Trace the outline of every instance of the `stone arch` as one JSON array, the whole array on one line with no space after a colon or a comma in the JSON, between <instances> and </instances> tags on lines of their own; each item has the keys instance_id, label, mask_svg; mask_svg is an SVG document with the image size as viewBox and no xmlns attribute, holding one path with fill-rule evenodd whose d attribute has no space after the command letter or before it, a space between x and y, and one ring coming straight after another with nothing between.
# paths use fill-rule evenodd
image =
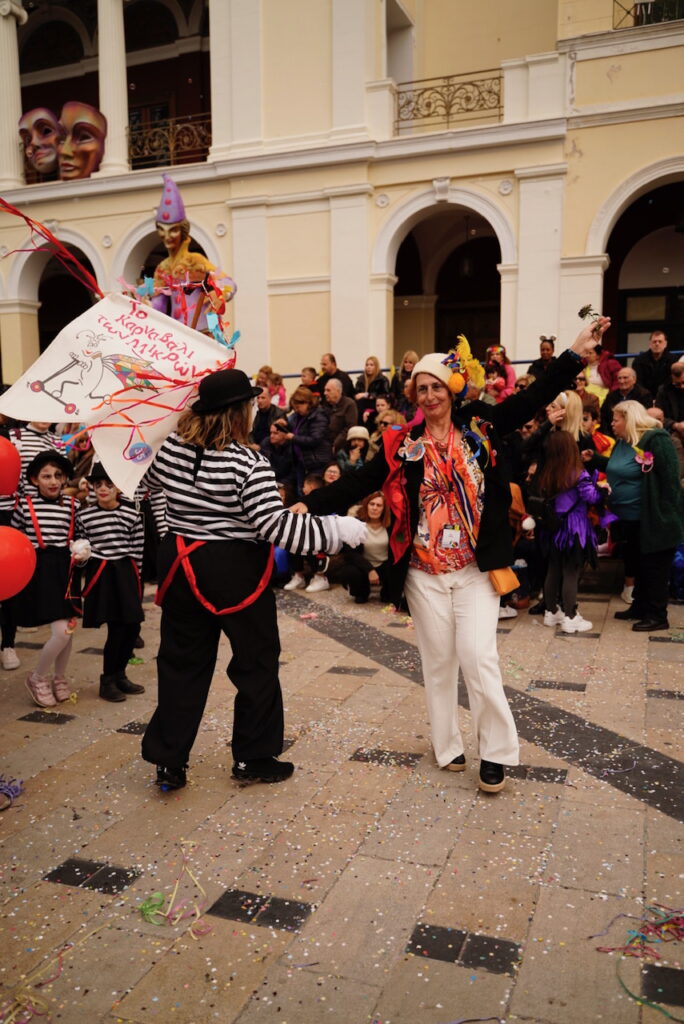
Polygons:
<instances>
[{"instance_id":1,"label":"stone arch","mask_svg":"<svg viewBox=\"0 0 684 1024\"><path fill-rule=\"evenodd\" d=\"M113 288L118 289L118 281L121 277L130 284L134 283L141 267L144 263L149 252L158 242L154 219L149 219L129 231L120 242L114 254L112 266L112 280ZM201 226L191 223L191 235L202 247L207 257L216 267L221 268L222 262L213 239Z\"/></svg>"},{"instance_id":2,"label":"stone arch","mask_svg":"<svg viewBox=\"0 0 684 1024\"><path fill-rule=\"evenodd\" d=\"M38 290L44 269L53 254L48 251L28 251L17 253L8 276L6 297L37 302ZM52 229L54 234L62 242L80 249L92 265L98 284L104 293L108 288L108 276L103 262L98 252L89 239L68 228L57 227ZM30 250L31 241L27 238L22 247Z\"/></svg>"},{"instance_id":3,"label":"stone arch","mask_svg":"<svg viewBox=\"0 0 684 1024\"><path fill-rule=\"evenodd\" d=\"M659 161L641 169L622 182L604 202L597 212L588 233L585 255L593 255L605 253L611 232L623 212L638 198L655 187L684 179L684 156L676 156Z\"/></svg>"},{"instance_id":4,"label":"stone arch","mask_svg":"<svg viewBox=\"0 0 684 1024\"><path fill-rule=\"evenodd\" d=\"M19 35L20 52L37 29L48 23L53 23L57 21L62 21L70 26L76 33L80 39L83 47L83 58L94 56L97 51L85 25L81 18L65 6L55 6L51 6L37 9L31 16L26 25L20 28Z\"/></svg>"},{"instance_id":5,"label":"stone arch","mask_svg":"<svg viewBox=\"0 0 684 1024\"><path fill-rule=\"evenodd\" d=\"M426 190L413 196L395 209L382 226L377 236L372 255L372 274L393 274L399 246L410 230L425 217L427 211L443 206L445 202L472 210L482 216L491 226L499 242L502 265L517 264L517 246L513 227L506 213L486 194L463 188L449 187L445 199L438 198L436 189Z\"/></svg>"},{"instance_id":6,"label":"stone arch","mask_svg":"<svg viewBox=\"0 0 684 1024\"><path fill-rule=\"evenodd\" d=\"M206 6L204 0L195 0L194 6L188 16L188 34L192 36L200 34Z\"/></svg>"}]
</instances>

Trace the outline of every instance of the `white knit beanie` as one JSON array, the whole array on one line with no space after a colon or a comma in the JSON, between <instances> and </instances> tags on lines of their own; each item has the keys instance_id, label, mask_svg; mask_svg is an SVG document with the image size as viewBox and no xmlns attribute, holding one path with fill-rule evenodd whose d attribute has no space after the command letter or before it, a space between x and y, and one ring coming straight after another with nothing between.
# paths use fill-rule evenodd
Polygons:
<instances>
[{"instance_id":1,"label":"white knit beanie","mask_svg":"<svg viewBox=\"0 0 684 1024\"><path fill-rule=\"evenodd\" d=\"M414 366L411 375L412 381L420 373L424 373L429 374L438 379L448 386L453 372L451 368L444 364L445 353L430 353L423 356Z\"/></svg>"}]
</instances>

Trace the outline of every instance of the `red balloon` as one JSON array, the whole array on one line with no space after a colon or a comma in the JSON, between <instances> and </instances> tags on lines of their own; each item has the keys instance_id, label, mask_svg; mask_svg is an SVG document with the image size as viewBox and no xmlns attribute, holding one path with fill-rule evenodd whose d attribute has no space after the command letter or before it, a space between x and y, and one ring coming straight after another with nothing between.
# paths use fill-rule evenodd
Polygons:
<instances>
[{"instance_id":1,"label":"red balloon","mask_svg":"<svg viewBox=\"0 0 684 1024\"><path fill-rule=\"evenodd\" d=\"M0 495L6 496L14 494L17 489L20 477L21 469L21 462L18 450L7 438L0 437Z\"/></svg>"},{"instance_id":2,"label":"red balloon","mask_svg":"<svg viewBox=\"0 0 684 1024\"><path fill-rule=\"evenodd\" d=\"M26 535L11 527L0 526L0 601L6 600L18 593L28 584L34 572L36 564L36 551Z\"/></svg>"}]
</instances>

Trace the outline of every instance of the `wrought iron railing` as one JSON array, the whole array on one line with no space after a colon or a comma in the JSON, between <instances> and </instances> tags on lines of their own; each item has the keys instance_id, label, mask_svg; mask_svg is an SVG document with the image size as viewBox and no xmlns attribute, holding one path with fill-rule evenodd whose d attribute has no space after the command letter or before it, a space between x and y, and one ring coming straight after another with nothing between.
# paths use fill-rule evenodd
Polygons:
<instances>
[{"instance_id":1,"label":"wrought iron railing","mask_svg":"<svg viewBox=\"0 0 684 1024\"><path fill-rule=\"evenodd\" d=\"M474 120L499 120L502 112L502 76L499 68L477 72L473 75L455 75L401 83L397 87L395 131L399 134L410 130L448 128Z\"/></svg>"},{"instance_id":2,"label":"wrought iron railing","mask_svg":"<svg viewBox=\"0 0 684 1024\"><path fill-rule=\"evenodd\" d=\"M640 2L629 4L628 0L613 0L613 29L628 28L660 23L676 20L684 19L684 0L650 0L650 2Z\"/></svg>"},{"instance_id":3,"label":"wrought iron railing","mask_svg":"<svg viewBox=\"0 0 684 1024\"><path fill-rule=\"evenodd\" d=\"M205 113L161 120L146 124L129 125L128 134L129 159L132 169L200 162L206 160L211 143L211 115Z\"/></svg>"}]
</instances>

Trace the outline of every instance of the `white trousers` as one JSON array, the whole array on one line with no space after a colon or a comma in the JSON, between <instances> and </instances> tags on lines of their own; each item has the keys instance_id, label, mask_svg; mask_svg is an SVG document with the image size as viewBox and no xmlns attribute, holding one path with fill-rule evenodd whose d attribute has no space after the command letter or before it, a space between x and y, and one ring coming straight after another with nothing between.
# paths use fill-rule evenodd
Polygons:
<instances>
[{"instance_id":1,"label":"white trousers","mask_svg":"<svg viewBox=\"0 0 684 1024\"><path fill-rule=\"evenodd\" d=\"M496 634L500 601L486 574L473 563L461 570L441 575L431 575L420 570L409 569L405 590L420 652L432 743L438 765L443 768L454 758L465 752L458 719L458 675L461 668L468 694L478 756L482 759L505 765L516 765L519 761L519 746L515 723L504 692L499 663Z\"/></svg>"}]
</instances>

